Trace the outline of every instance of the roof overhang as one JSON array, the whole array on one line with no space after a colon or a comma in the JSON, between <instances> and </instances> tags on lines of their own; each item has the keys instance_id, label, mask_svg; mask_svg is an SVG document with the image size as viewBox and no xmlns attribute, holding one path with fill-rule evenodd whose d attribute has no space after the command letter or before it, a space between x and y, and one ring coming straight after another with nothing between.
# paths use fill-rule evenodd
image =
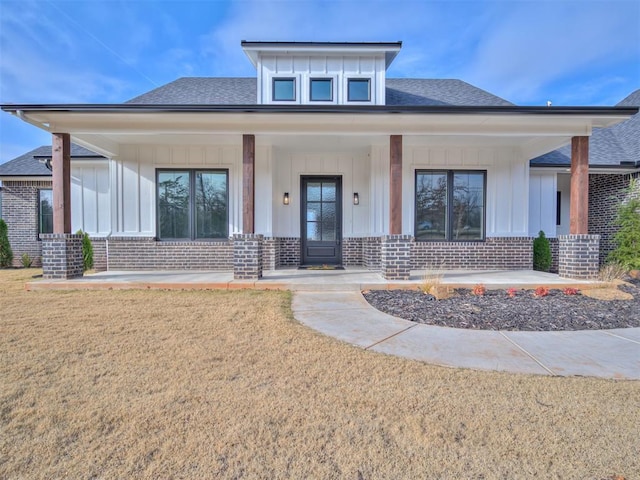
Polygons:
<instances>
[{"instance_id":1,"label":"roof overhang","mask_svg":"<svg viewBox=\"0 0 640 480\"><path fill-rule=\"evenodd\" d=\"M367 54L384 55L386 68L388 68L399 52L402 46L402 41L394 42L272 42L248 41L242 40L241 46L253 65L257 67L259 57L263 54L292 54L315 55L329 55L337 53L347 55L358 55Z\"/></svg>"},{"instance_id":2,"label":"roof overhang","mask_svg":"<svg viewBox=\"0 0 640 480\"><path fill-rule=\"evenodd\" d=\"M201 136L209 141L216 135L237 135L250 133L258 135L283 136L291 135L387 137L392 134L425 137L478 137L512 140L530 159L568 143L573 136L590 136L594 127L608 127L625 120L639 111L634 107L527 107L514 106L486 107L428 106L397 107L393 106L219 105L169 105L103 104L59 105L1 105L2 109L51 133L70 133L74 142L106 156L117 156L119 145L129 143L165 143L181 136Z\"/></svg>"}]
</instances>

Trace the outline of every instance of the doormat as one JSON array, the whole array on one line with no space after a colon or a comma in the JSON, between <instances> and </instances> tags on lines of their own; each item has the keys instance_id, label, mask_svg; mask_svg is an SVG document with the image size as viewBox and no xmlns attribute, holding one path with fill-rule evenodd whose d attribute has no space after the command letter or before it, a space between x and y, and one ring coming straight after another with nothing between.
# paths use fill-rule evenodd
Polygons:
<instances>
[{"instance_id":1,"label":"doormat","mask_svg":"<svg viewBox=\"0 0 640 480\"><path fill-rule=\"evenodd\" d=\"M321 270L319 271L328 270L344 270L344 267L340 266L330 265L310 265L308 266L299 266L298 269L301 270Z\"/></svg>"}]
</instances>

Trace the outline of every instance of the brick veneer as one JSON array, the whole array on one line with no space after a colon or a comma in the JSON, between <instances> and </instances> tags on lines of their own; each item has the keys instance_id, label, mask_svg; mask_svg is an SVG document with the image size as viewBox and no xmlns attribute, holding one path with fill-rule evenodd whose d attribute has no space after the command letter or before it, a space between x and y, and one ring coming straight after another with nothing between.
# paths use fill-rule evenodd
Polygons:
<instances>
[{"instance_id":1,"label":"brick veneer","mask_svg":"<svg viewBox=\"0 0 640 480\"><path fill-rule=\"evenodd\" d=\"M233 237L233 263L234 279L251 280L255 280L262 278L263 266L262 250L264 237L258 234L235 234Z\"/></svg>"},{"instance_id":2,"label":"brick veneer","mask_svg":"<svg viewBox=\"0 0 640 480\"><path fill-rule=\"evenodd\" d=\"M345 237L342 242L342 263L346 266L363 266L363 239L359 237Z\"/></svg>"},{"instance_id":3,"label":"brick veneer","mask_svg":"<svg viewBox=\"0 0 640 480\"><path fill-rule=\"evenodd\" d=\"M107 240L105 248L108 252L107 266L109 270L143 270L166 269L170 270L183 269L222 271L231 271L233 267L233 249L231 241L227 240L215 241L174 241L157 241L152 237L112 237Z\"/></svg>"},{"instance_id":4,"label":"brick veneer","mask_svg":"<svg viewBox=\"0 0 640 480\"><path fill-rule=\"evenodd\" d=\"M596 234L600 236L599 257L599 263L604 265L607 255L616 247L613 238L619 228L615 223L618 205L631 197L640 198L640 180L636 184L636 190L629 192L630 178L640 178L640 173L622 175L602 174L590 174L589 179L589 217L588 230L590 234Z\"/></svg>"},{"instance_id":5,"label":"brick veneer","mask_svg":"<svg viewBox=\"0 0 640 480\"><path fill-rule=\"evenodd\" d=\"M559 275L564 278L581 279L594 279L598 278L599 266L599 235L575 234L573 235L563 235L558 237L559 243Z\"/></svg>"},{"instance_id":6,"label":"brick veneer","mask_svg":"<svg viewBox=\"0 0 640 480\"><path fill-rule=\"evenodd\" d=\"M99 271L107 271L107 258L106 239L98 237L95 238L91 237L93 252L94 266L94 270Z\"/></svg>"},{"instance_id":7,"label":"brick veneer","mask_svg":"<svg viewBox=\"0 0 640 480\"><path fill-rule=\"evenodd\" d=\"M68 279L82 277L83 273L82 235L72 234L41 234L43 259L42 261L43 271L43 278L48 279Z\"/></svg>"},{"instance_id":8,"label":"brick veneer","mask_svg":"<svg viewBox=\"0 0 640 480\"><path fill-rule=\"evenodd\" d=\"M365 237L362 239L363 245L363 266L369 270L378 271L381 269L381 237Z\"/></svg>"},{"instance_id":9,"label":"brick veneer","mask_svg":"<svg viewBox=\"0 0 640 480\"><path fill-rule=\"evenodd\" d=\"M552 261L550 269L550 273L558 273L559 251L559 245L558 238L548 238L552 257Z\"/></svg>"},{"instance_id":10,"label":"brick veneer","mask_svg":"<svg viewBox=\"0 0 640 480\"><path fill-rule=\"evenodd\" d=\"M489 237L483 242L413 242L412 247L411 264L413 269L436 268L459 269L484 269L531 270L533 265L533 239L529 237Z\"/></svg>"},{"instance_id":11,"label":"brick veneer","mask_svg":"<svg viewBox=\"0 0 640 480\"><path fill-rule=\"evenodd\" d=\"M411 235L386 235L381 237L381 274L385 279L392 280L409 280L411 267L411 245L413 239Z\"/></svg>"},{"instance_id":12,"label":"brick veneer","mask_svg":"<svg viewBox=\"0 0 640 480\"><path fill-rule=\"evenodd\" d=\"M278 237L279 241L279 261L278 266L283 267L292 267L290 266L298 267L301 262L301 249L300 238L294 237Z\"/></svg>"},{"instance_id":13,"label":"brick veneer","mask_svg":"<svg viewBox=\"0 0 640 480\"><path fill-rule=\"evenodd\" d=\"M4 181L2 191L2 214L8 228L8 237L14 255L13 266L21 266L21 255L27 253L33 260L32 266L42 266L42 245L38 238L38 190L43 189L52 189L52 181Z\"/></svg>"}]
</instances>

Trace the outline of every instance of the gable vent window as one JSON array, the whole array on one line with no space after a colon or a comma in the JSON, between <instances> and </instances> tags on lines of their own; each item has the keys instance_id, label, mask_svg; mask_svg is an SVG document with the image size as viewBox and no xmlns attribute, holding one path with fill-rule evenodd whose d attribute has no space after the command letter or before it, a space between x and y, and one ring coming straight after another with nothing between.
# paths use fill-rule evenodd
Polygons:
<instances>
[{"instance_id":1,"label":"gable vent window","mask_svg":"<svg viewBox=\"0 0 640 480\"><path fill-rule=\"evenodd\" d=\"M333 80L330 78L312 78L310 81L310 101L333 101Z\"/></svg>"},{"instance_id":2,"label":"gable vent window","mask_svg":"<svg viewBox=\"0 0 640 480\"><path fill-rule=\"evenodd\" d=\"M296 97L295 78L273 78L273 88L272 97L274 101L295 101Z\"/></svg>"},{"instance_id":3,"label":"gable vent window","mask_svg":"<svg viewBox=\"0 0 640 480\"><path fill-rule=\"evenodd\" d=\"M370 79L358 79L352 78L348 80L347 95L348 101L353 102L367 102L371 100L370 83Z\"/></svg>"}]
</instances>

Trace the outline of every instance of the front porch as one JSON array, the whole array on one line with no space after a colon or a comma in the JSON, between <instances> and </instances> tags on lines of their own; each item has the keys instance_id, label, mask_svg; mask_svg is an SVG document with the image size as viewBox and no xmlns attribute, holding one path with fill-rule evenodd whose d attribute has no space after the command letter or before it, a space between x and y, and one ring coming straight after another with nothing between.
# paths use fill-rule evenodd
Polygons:
<instances>
[{"instance_id":1,"label":"front porch","mask_svg":"<svg viewBox=\"0 0 640 480\"><path fill-rule=\"evenodd\" d=\"M412 270L409 280L388 281L381 274L359 267L347 267L343 270L301 270L292 267L276 270L264 271L262 278L257 280L236 280L232 272L183 270L123 271L110 271L100 272L73 279L50 279L34 280L26 285L27 290L108 289L195 289L206 290L220 289L224 290L241 289L307 291L357 291L379 289L417 289L422 285L426 273L441 275L441 284L459 288L470 288L477 284L484 284L488 289L517 288L534 288L541 285L554 288L595 286L598 282L590 280L579 280L563 278L555 274L526 270L418 270Z\"/></svg>"}]
</instances>

